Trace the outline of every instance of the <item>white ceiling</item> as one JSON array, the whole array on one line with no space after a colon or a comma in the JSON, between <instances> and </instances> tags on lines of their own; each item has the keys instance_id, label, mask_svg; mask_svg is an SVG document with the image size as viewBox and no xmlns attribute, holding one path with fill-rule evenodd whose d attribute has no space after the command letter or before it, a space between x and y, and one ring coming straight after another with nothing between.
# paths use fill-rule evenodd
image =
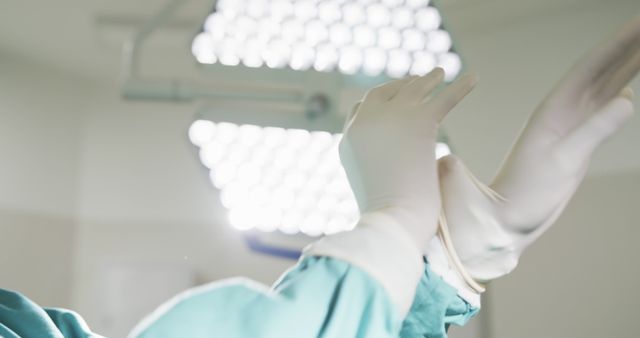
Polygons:
<instances>
[{"instance_id":1,"label":"white ceiling","mask_svg":"<svg viewBox=\"0 0 640 338\"><path fill-rule=\"evenodd\" d=\"M459 143L458 151L481 176L488 177L495 166L487 163L498 163L526 117L548 90L550 85L569 67L576 57L626 20L640 12L640 3L636 0L475 0L440 0L440 7L462 53L474 70L480 72L481 84L448 120L445 127ZM165 25L144 48L143 74L164 75L168 72L184 77L197 72L189 55L189 43L213 4L213 0L185 0L89 1L73 0L41 1L36 7L32 1L18 0L4 0L2 7L2 19L0 23L0 55L5 54L56 69L72 77L117 87L122 76L122 46L138 28L170 1L184 1L184 5L176 16ZM640 169L640 157L632 156L640 142L640 119L636 119L598 153L592 167L597 174ZM634 88L640 93L640 79L635 79ZM348 97L344 102L352 103L355 97Z\"/></svg>"},{"instance_id":2,"label":"white ceiling","mask_svg":"<svg viewBox=\"0 0 640 338\"><path fill-rule=\"evenodd\" d=\"M42 1L5 0L2 6L2 19L0 23L0 51L11 55L54 67L74 75L101 81L112 81L117 78L120 69L122 44L144 22L171 0L108 1L102 0L85 1L79 0ZM582 5L596 0L530 0L526 1L496 0L477 1L469 0L443 0L439 2L450 23L455 23L454 31L459 34L485 27L498 25L544 11L549 11L579 3ZM196 30L212 5L213 0L184 0L184 4L179 12L165 27L154 44L159 52L170 50L182 49ZM163 60L163 65L168 67L167 60Z\"/></svg>"}]
</instances>

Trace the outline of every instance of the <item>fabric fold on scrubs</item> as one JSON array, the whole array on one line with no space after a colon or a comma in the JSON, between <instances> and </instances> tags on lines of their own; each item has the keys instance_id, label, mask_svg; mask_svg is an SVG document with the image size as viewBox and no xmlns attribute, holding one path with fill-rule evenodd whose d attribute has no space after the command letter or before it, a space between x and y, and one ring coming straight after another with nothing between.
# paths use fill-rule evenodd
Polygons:
<instances>
[{"instance_id":1,"label":"fabric fold on scrubs","mask_svg":"<svg viewBox=\"0 0 640 338\"><path fill-rule=\"evenodd\" d=\"M446 338L448 329L452 325L463 326L479 312L480 308L472 305L459 296L457 289L447 283L430 268L430 264L425 259L425 266L424 273L417 288L415 297L410 312L403 322L400 334L400 338Z\"/></svg>"},{"instance_id":2,"label":"fabric fold on scrubs","mask_svg":"<svg viewBox=\"0 0 640 338\"><path fill-rule=\"evenodd\" d=\"M137 326L130 337L210 337L247 338L294 337L357 338L361 337L444 338L450 324L463 325L479 311L456 295L456 290L434 273L426 262L409 316L403 321L383 287L365 272L344 261L326 257L305 257L291 269L271 288L246 279L236 279L212 283L186 291L164 304ZM17 292L0 289L0 335L4 338L31 337L55 338L64 337L101 337L91 332L79 315L70 311L59 309L44 309Z\"/></svg>"},{"instance_id":3,"label":"fabric fold on scrubs","mask_svg":"<svg viewBox=\"0 0 640 338\"><path fill-rule=\"evenodd\" d=\"M131 337L148 338L185 336L192 337L209 337L216 336L234 338L258 337L263 338L281 337L312 338L365 338L419 338L444 338L450 324L463 325L479 311L457 296L456 290L431 271L428 264L424 264L424 270L411 311L404 322L384 289L376 280L360 269L343 261L327 257L312 257L304 258L281 278L271 289L247 279L236 279L208 284L182 293L162 306L147 318L132 332Z\"/></svg>"},{"instance_id":4,"label":"fabric fold on scrubs","mask_svg":"<svg viewBox=\"0 0 640 338\"><path fill-rule=\"evenodd\" d=\"M359 337L366 338L396 338L402 322L384 289L366 273L358 268L345 262L325 257L306 257L284 275L271 289L247 279L236 279L208 284L182 293L162 306L147 318L132 332L131 337L149 338L174 337L279 338L283 337L312 338L320 337L331 338Z\"/></svg>"},{"instance_id":5,"label":"fabric fold on scrubs","mask_svg":"<svg viewBox=\"0 0 640 338\"><path fill-rule=\"evenodd\" d=\"M38 305L23 295L17 292L0 288L0 337L7 338L27 337L50 338L99 338L99 335L92 333L82 318L75 313L68 310L43 308Z\"/></svg>"}]
</instances>

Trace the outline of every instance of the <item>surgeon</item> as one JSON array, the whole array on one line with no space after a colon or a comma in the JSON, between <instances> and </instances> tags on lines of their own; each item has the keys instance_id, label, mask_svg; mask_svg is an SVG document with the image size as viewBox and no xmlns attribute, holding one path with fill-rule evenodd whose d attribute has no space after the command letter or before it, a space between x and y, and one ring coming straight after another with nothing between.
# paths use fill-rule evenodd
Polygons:
<instances>
[{"instance_id":1,"label":"surgeon","mask_svg":"<svg viewBox=\"0 0 640 338\"><path fill-rule=\"evenodd\" d=\"M130 337L341 337L445 337L450 324L463 325L480 309L480 297L487 283L512 271L524 250L555 222L582 181L595 148L620 129L632 115L631 91L625 87L640 69L640 20L639 16L581 59L565 76L535 110L491 183L486 185L474 177L458 157L451 155L436 161L433 155L439 125L448 112L472 90L476 82L474 74L465 75L438 92L444 76L442 69L437 68L424 76L415 76L393 81L372 89L355 106L346 122L340 148L340 157L361 210L361 219L353 231L325 237L306 248L300 261L270 288L245 279L226 280L191 289L168 301L138 325ZM58 309L43 309L19 294L4 290L0 294L0 337L95 337L77 314Z\"/></svg>"}]
</instances>

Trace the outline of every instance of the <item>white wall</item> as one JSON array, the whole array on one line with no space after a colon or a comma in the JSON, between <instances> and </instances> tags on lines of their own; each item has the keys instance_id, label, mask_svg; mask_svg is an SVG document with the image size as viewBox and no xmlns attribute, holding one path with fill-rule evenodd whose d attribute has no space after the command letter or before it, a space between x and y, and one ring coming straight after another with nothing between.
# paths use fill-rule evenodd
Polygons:
<instances>
[{"instance_id":1,"label":"white wall","mask_svg":"<svg viewBox=\"0 0 640 338\"><path fill-rule=\"evenodd\" d=\"M136 264L140 266L173 266L180 273L187 271L193 275L196 284L233 276L246 276L270 285L294 261L258 255L249 252L239 232L232 229L226 222L226 214L219 202L218 195L209 182L208 173L200 164L195 147L188 142L187 129L194 119L195 107L190 104L176 104L120 101L116 87L96 88L93 97L95 104L87 115L83 141L79 196L79 226L75 280L77 287L75 297L77 308L98 332L118 336L125 332L112 332L110 314L105 307L105 293L99 291L105 288L110 266L121 264ZM145 306L144 310L149 311L178 290L166 290L164 294Z\"/></svg>"},{"instance_id":2,"label":"white wall","mask_svg":"<svg viewBox=\"0 0 640 338\"><path fill-rule=\"evenodd\" d=\"M638 210L640 198L640 173L629 173L594 177L585 182L566 211L555 226L536 243L524 256L518 269L511 275L492 284L490 309L492 337L555 337L640 337L640 329L635 321L637 317L637 305L640 301L640 293L636 290L640 284L640 268L637 247L640 231L638 224Z\"/></svg>"},{"instance_id":3,"label":"white wall","mask_svg":"<svg viewBox=\"0 0 640 338\"><path fill-rule=\"evenodd\" d=\"M74 218L79 158L79 143L86 92L78 82L48 68L0 53L0 285L26 293L36 301L49 306L70 306L73 247L76 223Z\"/></svg>"},{"instance_id":4,"label":"white wall","mask_svg":"<svg viewBox=\"0 0 640 338\"><path fill-rule=\"evenodd\" d=\"M493 0L482 6L469 6L469 11L451 11L448 22L453 31L461 53L465 57L469 69L479 73L478 87L446 118L444 125L452 140L453 146L480 178L490 179L528 116L551 88L578 58L596 43L604 39L622 24L640 13L640 4L636 1L573 1L571 5L562 5L516 17L488 22L476 18L489 8L500 11L500 7L490 5L510 2ZM629 144L640 144L640 119L635 117L623 131L601 148L591 166L591 173L605 173L629 170L640 170L640 157L634 156ZM640 77L632 85L636 93L640 93ZM474 18L473 26L464 21ZM640 102L636 96L636 104Z\"/></svg>"},{"instance_id":5,"label":"white wall","mask_svg":"<svg viewBox=\"0 0 640 338\"><path fill-rule=\"evenodd\" d=\"M485 313L490 324L486 331L488 337L639 337L640 331L633 320L640 297L637 289L640 279L640 267L635 261L638 232L637 224L640 196L640 160L637 149L640 145L640 119L636 116L621 132L599 149L593 159L589 176L564 215L549 233L545 234L524 256L514 274L490 284ZM480 27L466 27L463 21L465 13L449 18L454 31L458 28L459 45L471 68L479 73L479 86L459 108L448 117L445 126L457 151L481 178L489 180L520 129L513 126L523 125L527 115L574 60L597 41L602 39L624 21L640 13L638 1L584 2L575 1L573 6L560 7L554 11L543 11L501 22L485 23ZM640 94L640 78L633 82L634 91ZM640 108L640 101L636 95L635 105Z\"/></svg>"}]
</instances>

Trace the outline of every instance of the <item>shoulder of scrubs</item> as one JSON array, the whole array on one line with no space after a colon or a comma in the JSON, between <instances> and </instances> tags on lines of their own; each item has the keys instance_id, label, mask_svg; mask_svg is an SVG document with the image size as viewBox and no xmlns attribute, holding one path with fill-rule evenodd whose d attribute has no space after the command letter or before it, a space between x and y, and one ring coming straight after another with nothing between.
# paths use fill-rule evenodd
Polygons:
<instances>
[{"instance_id":1,"label":"shoulder of scrubs","mask_svg":"<svg viewBox=\"0 0 640 338\"><path fill-rule=\"evenodd\" d=\"M52 338L101 337L92 333L86 324L78 315L71 311L59 309L44 309L29 299L18 292L2 289L0 289L0 337L33 337Z\"/></svg>"},{"instance_id":2,"label":"shoulder of scrubs","mask_svg":"<svg viewBox=\"0 0 640 338\"><path fill-rule=\"evenodd\" d=\"M357 337L378 338L397 338L402 321L383 287L362 270L345 262L324 257L306 257L290 270L271 288L246 279L238 278L209 284L183 292L160 307L133 330L130 336L143 338L156 337L215 337L238 338L252 337L271 338L291 337L304 338L324 337L329 338Z\"/></svg>"}]
</instances>

